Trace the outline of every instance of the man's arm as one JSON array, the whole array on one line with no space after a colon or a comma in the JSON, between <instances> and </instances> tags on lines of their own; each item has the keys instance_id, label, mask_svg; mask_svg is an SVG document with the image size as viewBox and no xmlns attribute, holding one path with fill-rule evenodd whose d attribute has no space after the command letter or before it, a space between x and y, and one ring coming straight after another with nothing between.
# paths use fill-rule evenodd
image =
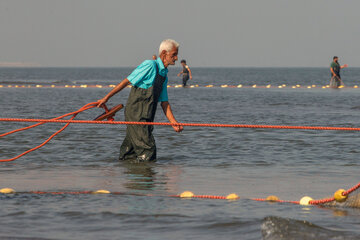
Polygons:
<instances>
[{"instance_id":1,"label":"man's arm","mask_svg":"<svg viewBox=\"0 0 360 240\"><path fill-rule=\"evenodd\" d=\"M97 107L101 107L104 104L114 95L123 89L130 84L130 82L127 78L122 81L115 87L103 98L97 101L99 102L99 103Z\"/></svg>"},{"instance_id":2,"label":"man's arm","mask_svg":"<svg viewBox=\"0 0 360 240\"><path fill-rule=\"evenodd\" d=\"M189 72L189 76L192 81L192 73L189 67L187 65L187 68Z\"/></svg>"},{"instance_id":3,"label":"man's arm","mask_svg":"<svg viewBox=\"0 0 360 240\"><path fill-rule=\"evenodd\" d=\"M348 64L347 64L340 66L341 69L344 68L348 67Z\"/></svg>"},{"instance_id":4,"label":"man's arm","mask_svg":"<svg viewBox=\"0 0 360 240\"><path fill-rule=\"evenodd\" d=\"M164 113L169 121L172 123L178 123L175 118L172 112L171 106L170 105L168 101L163 101L165 102L161 102L161 106L162 106ZM172 126L176 132L180 132L184 129L183 128L182 126L178 126L174 125Z\"/></svg>"},{"instance_id":5,"label":"man's arm","mask_svg":"<svg viewBox=\"0 0 360 240\"><path fill-rule=\"evenodd\" d=\"M177 74L177 76L181 76L182 73L183 75L183 69L181 72Z\"/></svg>"},{"instance_id":6,"label":"man's arm","mask_svg":"<svg viewBox=\"0 0 360 240\"><path fill-rule=\"evenodd\" d=\"M333 77L336 76L336 75L332 67L330 67L331 72Z\"/></svg>"}]
</instances>

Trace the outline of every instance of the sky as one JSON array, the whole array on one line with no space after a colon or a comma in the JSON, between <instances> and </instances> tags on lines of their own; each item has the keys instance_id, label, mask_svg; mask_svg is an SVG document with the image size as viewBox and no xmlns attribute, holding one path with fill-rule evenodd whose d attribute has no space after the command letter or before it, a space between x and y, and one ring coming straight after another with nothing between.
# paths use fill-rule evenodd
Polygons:
<instances>
[{"instance_id":1,"label":"sky","mask_svg":"<svg viewBox=\"0 0 360 240\"><path fill-rule=\"evenodd\" d=\"M180 42L179 59L185 58L189 65L195 67L328 67L334 55L338 55L341 63L347 63L351 67L360 67L360 0L354 0L221 0L69 0L0 0L0 63L15 63L24 62L43 66L74 67L120 67L135 66L157 53L160 42L167 38L172 38Z\"/></svg>"}]
</instances>

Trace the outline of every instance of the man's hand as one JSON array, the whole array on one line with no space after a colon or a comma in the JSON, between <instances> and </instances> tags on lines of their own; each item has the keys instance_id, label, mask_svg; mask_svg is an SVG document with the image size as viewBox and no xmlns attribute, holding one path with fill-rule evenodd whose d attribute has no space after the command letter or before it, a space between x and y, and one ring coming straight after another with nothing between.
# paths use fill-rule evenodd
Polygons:
<instances>
[{"instance_id":1,"label":"man's hand","mask_svg":"<svg viewBox=\"0 0 360 240\"><path fill-rule=\"evenodd\" d=\"M172 125L174 126L171 126L174 128L175 132L179 132L178 133L182 131L183 131L183 126Z\"/></svg>"},{"instance_id":2,"label":"man's hand","mask_svg":"<svg viewBox=\"0 0 360 240\"><path fill-rule=\"evenodd\" d=\"M175 118L172 112L171 107L168 101L164 101L166 102L162 102L161 105L166 116L171 123L175 125L172 125L173 129L177 132L181 132L183 129L183 127L178 125L176 125L178 123Z\"/></svg>"},{"instance_id":3,"label":"man's hand","mask_svg":"<svg viewBox=\"0 0 360 240\"><path fill-rule=\"evenodd\" d=\"M98 103L97 107L99 108L103 106L108 100L105 96L104 98L97 101Z\"/></svg>"}]
</instances>

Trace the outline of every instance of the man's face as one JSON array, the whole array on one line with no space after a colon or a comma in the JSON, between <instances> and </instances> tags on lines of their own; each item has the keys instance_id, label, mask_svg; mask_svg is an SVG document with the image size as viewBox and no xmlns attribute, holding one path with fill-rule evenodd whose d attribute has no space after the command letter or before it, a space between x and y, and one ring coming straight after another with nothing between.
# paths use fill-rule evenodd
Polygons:
<instances>
[{"instance_id":1,"label":"man's face","mask_svg":"<svg viewBox=\"0 0 360 240\"><path fill-rule=\"evenodd\" d=\"M338 62L338 58L336 58L335 57L334 62Z\"/></svg>"},{"instance_id":2,"label":"man's face","mask_svg":"<svg viewBox=\"0 0 360 240\"><path fill-rule=\"evenodd\" d=\"M164 64L171 65L175 65L175 63L178 59L178 48L177 48L174 46L171 51L167 52L166 52L164 60Z\"/></svg>"}]
</instances>

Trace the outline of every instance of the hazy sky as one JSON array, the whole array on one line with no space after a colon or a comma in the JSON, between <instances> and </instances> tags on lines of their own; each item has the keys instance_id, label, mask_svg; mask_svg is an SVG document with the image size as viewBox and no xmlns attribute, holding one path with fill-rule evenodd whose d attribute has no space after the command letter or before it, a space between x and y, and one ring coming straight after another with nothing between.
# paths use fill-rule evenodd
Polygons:
<instances>
[{"instance_id":1,"label":"hazy sky","mask_svg":"<svg viewBox=\"0 0 360 240\"><path fill-rule=\"evenodd\" d=\"M179 57L187 59L190 66L248 67L307 66L321 67L328 66L334 55L339 55L341 63L346 63L354 67L360 67L360 0L354 0L220 0L57 0L0 0L0 62L32 62L47 66L135 66L158 51L159 43L165 38L173 38L181 44Z\"/></svg>"}]
</instances>

